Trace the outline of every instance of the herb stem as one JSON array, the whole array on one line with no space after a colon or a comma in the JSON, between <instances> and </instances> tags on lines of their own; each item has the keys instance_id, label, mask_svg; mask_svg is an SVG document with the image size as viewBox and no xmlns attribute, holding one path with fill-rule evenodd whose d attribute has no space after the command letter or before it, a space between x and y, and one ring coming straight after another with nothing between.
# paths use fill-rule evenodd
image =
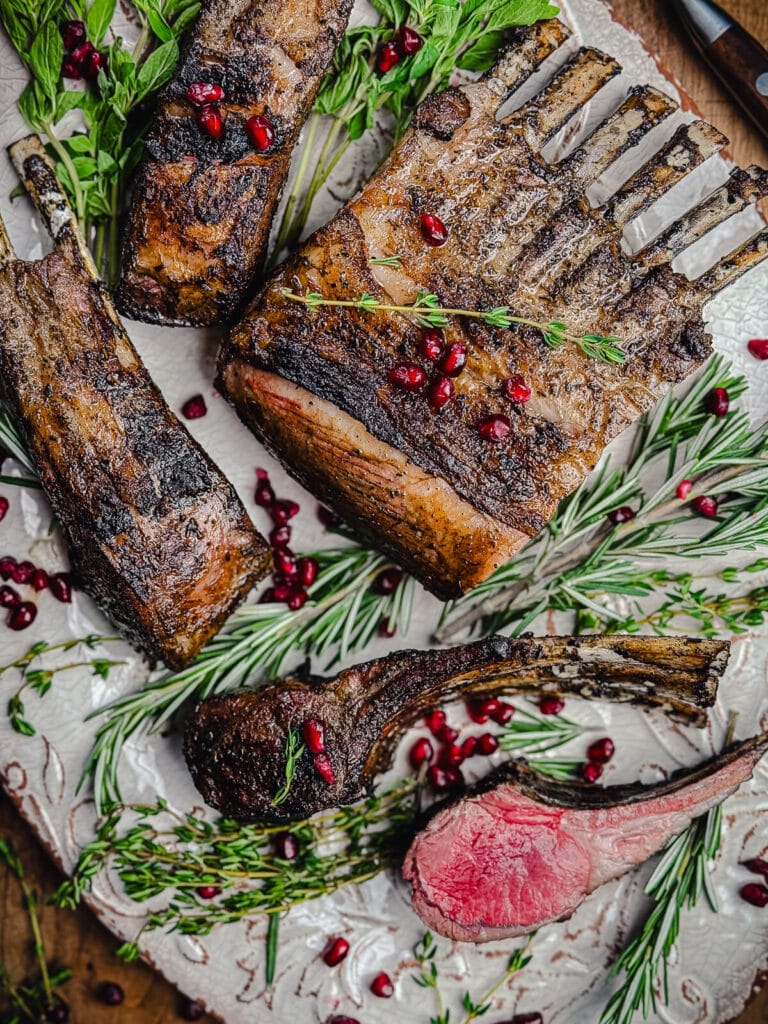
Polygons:
<instances>
[{"instance_id":1,"label":"herb stem","mask_svg":"<svg viewBox=\"0 0 768 1024\"><path fill-rule=\"evenodd\" d=\"M85 199L79 175L67 150L59 140L54 131L53 125L45 122L42 127L56 155L68 172L72 186L76 219L81 225L85 223Z\"/></svg>"},{"instance_id":2,"label":"herb stem","mask_svg":"<svg viewBox=\"0 0 768 1024\"><path fill-rule=\"evenodd\" d=\"M315 111L310 116L306 131L306 135L302 142L302 149L301 156L294 181L283 213L277 237L267 267L268 271L273 269L292 235L293 224L292 220L310 162L313 157L315 139L323 116Z\"/></svg>"}]
</instances>

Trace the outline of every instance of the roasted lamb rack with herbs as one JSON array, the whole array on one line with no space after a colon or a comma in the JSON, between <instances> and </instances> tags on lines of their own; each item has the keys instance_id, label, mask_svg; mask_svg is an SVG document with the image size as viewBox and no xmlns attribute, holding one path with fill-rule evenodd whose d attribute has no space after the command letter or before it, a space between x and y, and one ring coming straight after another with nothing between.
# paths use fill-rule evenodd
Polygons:
<instances>
[{"instance_id":1,"label":"roasted lamb rack with herbs","mask_svg":"<svg viewBox=\"0 0 768 1024\"><path fill-rule=\"evenodd\" d=\"M306 487L440 597L454 597L480 583L544 527L559 504L595 465L606 445L711 353L701 313L705 301L768 255L768 233L763 232L692 281L671 269L671 258L768 191L768 175L758 169L735 170L730 180L635 256L621 248L623 229L728 141L701 120L685 124L599 208L591 208L585 192L677 107L654 88L633 88L611 116L559 163L549 163L541 153L621 68L613 58L587 48L569 57L540 93L500 121L497 111L565 40L564 25L550 20L522 34L484 79L425 100L405 136L366 187L274 274L223 346L219 366L220 384L241 417Z\"/></svg>"},{"instance_id":2,"label":"roasted lamb rack with herbs","mask_svg":"<svg viewBox=\"0 0 768 1024\"><path fill-rule=\"evenodd\" d=\"M208 325L229 322L246 298L249 287L262 268L273 216L288 172L292 151L347 22L352 0L265 0L216 0L206 4L186 39L177 71L162 93L137 179L124 240L122 280L116 297L120 311L137 319L169 325Z\"/></svg>"},{"instance_id":3,"label":"roasted lamb rack with herbs","mask_svg":"<svg viewBox=\"0 0 768 1024\"><path fill-rule=\"evenodd\" d=\"M253 526L232 486L166 405L130 341L101 282L40 140L33 136L10 146L11 159L54 241L53 251L38 261L19 261L0 221L0 379L19 428L65 538L78 582L138 648L174 668L184 666L218 630L229 614L270 567L269 547Z\"/></svg>"},{"instance_id":4,"label":"roasted lamb rack with herbs","mask_svg":"<svg viewBox=\"0 0 768 1024\"><path fill-rule=\"evenodd\" d=\"M346 670L329 679L293 675L266 687L213 697L197 706L186 727L184 751L192 777L207 803L229 816L241 820L287 821L303 819L320 810L354 802L370 792L377 774L386 769L402 733L429 708L460 696L482 697L504 692L535 696L577 696L589 699L638 703L643 707L664 709L682 720L701 726L705 721L704 709L712 705L728 656L729 644L713 640L635 636L592 637L492 638L454 648L429 651L405 650ZM277 798L292 771L288 792Z\"/></svg>"}]
</instances>

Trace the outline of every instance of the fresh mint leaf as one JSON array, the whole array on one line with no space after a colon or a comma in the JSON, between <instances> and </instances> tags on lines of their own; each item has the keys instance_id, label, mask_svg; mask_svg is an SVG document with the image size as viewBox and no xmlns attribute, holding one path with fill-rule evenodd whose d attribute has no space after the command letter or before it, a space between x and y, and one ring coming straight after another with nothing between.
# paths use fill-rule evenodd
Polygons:
<instances>
[{"instance_id":1,"label":"fresh mint leaf","mask_svg":"<svg viewBox=\"0 0 768 1024\"><path fill-rule=\"evenodd\" d=\"M52 22L46 22L36 34L29 52L29 60L31 69L37 81L48 97L55 102L59 83L61 66L64 54L61 34L57 25Z\"/></svg>"},{"instance_id":2,"label":"fresh mint leaf","mask_svg":"<svg viewBox=\"0 0 768 1024\"><path fill-rule=\"evenodd\" d=\"M176 39L172 39L157 48L146 60L141 66L136 77L137 98L141 100L164 85L171 76L178 60L179 51Z\"/></svg>"},{"instance_id":3,"label":"fresh mint leaf","mask_svg":"<svg viewBox=\"0 0 768 1024\"><path fill-rule=\"evenodd\" d=\"M102 43L105 35L114 15L116 0L94 0L86 12L86 22L88 37L95 47L99 47Z\"/></svg>"}]
</instances>

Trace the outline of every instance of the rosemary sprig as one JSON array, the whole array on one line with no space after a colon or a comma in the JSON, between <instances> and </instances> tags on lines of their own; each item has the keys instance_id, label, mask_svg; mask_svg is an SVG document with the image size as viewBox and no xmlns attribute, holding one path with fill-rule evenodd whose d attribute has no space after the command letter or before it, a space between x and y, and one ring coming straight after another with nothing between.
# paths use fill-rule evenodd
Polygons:
<instances>
[{"instance_id":1,"label":"rosemary sprig","mask_svg":"<svg viewBox=\"0 0 768 1024\"><path fill-rule=\"evenodd\" d=\"M36 488L40 488L37 472L33 465L11 414L8 404L5 400L0 399L0 467L5 456L11 457L21 465L27 475L23 477L18 477L7 475L0 476L0 483Z\"/></svg>"},{"instance_id":2,"label":"rosemary sprig","mask_svg":"<svg viewBox=\"0 0 768 1024\"><path fill-rule=\"evenodd\" d=\"M619 344L620 338L593 334L580 335L570 330L566 324L560 321L542 322L512 314L507 306L498 307L488 310L470 310L440 306L438 296L421 290L411 305L400 305L381 302L367 292L357 298L345 300L324 298L320 293L308 291L301 295L288 288L281 288L281 294L289 300L306 305L312 311L322 307L353 308L369 313L384 312L396 312L415 317L416 322L424 326L443 327L448 325L450 316L480 320L487 325L503 329L516 325L530 327L540 332L547 345L556 350L568 343L576 344L586 356L603 362L622 364L625 360L625 355Z\"/></svg>"},{"instance_id":3,"label":"rosemary sprig","mask_svg":"<svg viewBox=\"0 0 768 1024\"><path fill-rule=\"evenodd\" d=\"M286 741L286 750L285 783L279 788L272 801L272 806L278 806L286 800L289 794L293 781L297 764L305 751L305 745L300 743L298 732L289 726Z\"/></svg>"}]
</instances>

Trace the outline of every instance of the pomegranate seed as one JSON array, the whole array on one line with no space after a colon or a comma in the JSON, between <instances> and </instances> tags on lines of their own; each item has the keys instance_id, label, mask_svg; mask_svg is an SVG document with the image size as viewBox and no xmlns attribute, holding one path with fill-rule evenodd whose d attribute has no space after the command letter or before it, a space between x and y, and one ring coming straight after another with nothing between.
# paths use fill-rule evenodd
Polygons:
<instances>
[{"instance_id":1,"label":"pomegranate seed","mask_svg":"<svg viewBox=\"0 0 768 1024\"><path fill-rule=\"evenodd\" d=\"M15 583L22 585L30 583L35 571L35 565L29 561L25 560L15 565L12 570L11 577Z\"/></svg>"},{"instance_id":2,"label":"pomegranate seed","mask_svg":"<svg viewBox=\"0 0 768 1024\"><path fill-rule=\"evenodd\" d=\"M223 133L223 122L220 111L213 105L208 104L197 109L196 114L196 120L199 126L205 130L209 136L215 139L219 139Z\"/></svg>"},{"instance_id":3,"label":"pomegranate seed","mask_svg":"<svg viewBox=\"0 0 768 1024\"><path fill-rule=\"evenodd\" d=\"M204 82L196 82L189 85L186 91L186 98L192 104L199 107L220 102L224 97L224 91L221 85Z\"/></svg>"},{"instance_id":4,"label":"pomegranate seed","mask_svg":"<svg viewBox=\"0 0 768 1024\"><path fill-rule=\"evenodd\" d=\"M452 743L458 736L458 731L444 723L444 725L439 728L435 734L436 738L445 743Z\"/></svg>"},{"instance_id":5,"label":"pomegranate seed","mask_svg":"<svg viewBox=\"0 0 768 1024\"><path fill-rule=\"evenodd\" d=\"M479 724L484 724L489 721L490 716L485 710L484 706L485 702L481 701L469 701L466 706L468 714L471 720Z\"/></svg>"},{"instance_id":6,"label":"pomegranate seed","mask_svg":"<svg viewBox=\"0 0 768 1024\"><path fill-rule=\"evenodd\" d=\"M0 559L0 578L6 581L12 578L13 569L17 563L15 558L12 556L5 556Z\"/></svg>"},{"instance_id":7,"label":"pomegranate seed","mask_svg":"<svg viewBox=\"0 0 768 1024\"><path fill-rule=\"evenodd\" d=\"M325 527L330 529L338 527L342 522L341 517L337 515L334 511L322 505L318 505L317 510L317 516L320 521Z\"/></svg>"},{"instance_id":8,"label":"pomegranate seed","mask_svg":"<svg viewBox=\"0 0 768 1024\"><path fill-rule=\"evenodd\" d=\"M204 885L196 888L197 895L202 899L207 900L212 899L221 894L221 890L220 887L212 885Z\"/></svg>"},{"instance_id":9,"label":"pomegranate seed","mask_svg":"<svg viewBox=\"0 0 768 1024\"><path fill-rule=\"evenodd\" d=\"M89 81L96 81L100 70L106 71L107 67L107 55L92 48L83 59L81 63L82 76Z\"/></svg>"},{"instance_id":10,"label":"pomegranate seed","mask_svg":"<svg viewBox=\"0 0 768 1024\"><path fill-rule=\"evenodd\" d=\"M611 511L608 515L609 521L615 525L630 521L635 518L635 512L630 506L623 506Z\"/></svg>"},{"instance_id":11,"label":"pomegranate seed","mask_svg":"<svg viewBox=\"0 0 768 1024\"><path fill-rule=\"evenodd\" d=\"M726 416L729 410L730 400L728 392L725 388L719 387L711 390L705 397L705 407L708 413L718 418Z\"/></svg>"},{"instance_id":12,"label":"pomegranate seed","mask_svg":"<svg viewBox=\"0 0 768 1024\"><path fill-rule=\"evenodd\" d=\"M64 45L67 50L72 51L85 42L86 38L86 25L80 20L67 20L62 23L60 27L60 31Z\"/></svg>"},{"instance_id":13,"label":"pomegranate seed","mask_svg":"<svg viewBox=\"0 0 768 1024\"><path fill-rule=\"evenodd\" d=\"M309 719L304 724L302 730L302 736L305 743L310 752L314 754L321 753L325 750L325 742L324 725L319 719Z\"/></svg>"},{"instance_id":14,"label":"pomegranate seed","mask_svg":"<svg viewBox=\"0 0 768 1024\"><path fill-rule=\"evenodd\" d=\"M685 501L693 488L693 481L687 479L680 482L676 489L676 495L678 499Z\"/></svg>"},{"instance_id":15,"label":"pomegranate seed","mask_svg":"<svg viewBox=\"0 0 768 1024\"><path fill-rule=\"evenodd\" d=\"M264 115L256 115L251 117L245 122L244 129L251 144L258 152L266 152L270 150L275 146L276 136L274 125L270 119Z\"/></svg>"},{"instance_id":16,"label":"pomegranate seed","mask_svg":"<svg viewBox=\"0 0 768 1024\"><path fill-rule=\"evenodd\" d=\"M502 702L497 712L491 715L491 716L496 723L500 725L507 725L515 713L516 709L514 706L508 703Z\"/></svg>"},{"instance_id":17,"label":"pomegranate seed","mask_svg":"<svg viewBox=\"0 0 768 1024\"><path fill-rule=\"evenodd\" d=\"M289 610L296 611L300 610L307 601L308 595L306 591L301 589L294 589L291 593L286 602Z\"/></svg>"},{"instance_id":18,"label":"pomegranate seed","mask_svg":"<svg viewBox=\"0 0 768 1024\"><path fill-rule=\"evenodd\" d=\"M119 984L112 982L104 982L99 989L99 996L102 1002L107 1005L114 1006L121 1005L124 1001L124 992L122 988Z\"/></svg>"},{"instance_id":19,"label":"pomegranate seed","mask_svg":"<svg viewBox=\"0 0 768 1024\"><path fill-rule=\"evenodd\" d=\"M761 858L753 858L741 863L746 869L753 873L762 875L768 880L768 861Z\"/></svg>"},{"instance_id":20,"label":"pomegranate seed","mask_svg":"<svg viewBox=\"0 0 768 1024\"><path fill-rule=\"evenodd\" d=\"M459 375L465 367L467 359L467 349L465 344L461 342L455 342L449 346L440 363L440 368L449 376L455 377Z\"/></svg>"},{"instance_id":21,"label":"pomegranate seed","mask_svg":"<svg viewBox=\"0 0 768 1024\"><path fill-rule=\"evenodd\" d=\"M438 376L429 388L428 397L430 406L435 410L440 409L451 400L455 393L455 386L453 381L450 377L444 376Z\"/></svg>"},{"instance_id":22,"label":"pomegranate seed","mask_svg":"<svg viewBox=\"0 0 768 1024\"><path fill-rule=\"evenodd\" d=\"M740 893L742 899L756 907L764 908L768 903L768 888L760 883L748 883L741 888Z\"/></svg>"},{"instance_id":23,"label":"pomegranate seed","mask_svg":"<svg viewBox=\"0 0 768 1024\"><path fill-rule=\"evenodd\" d=\"M404 56L409 56L414 54L422 48L423 44L423 40L419 34L411 27L404 25L398 29L395 39L399 52Z\"/></svg>"},{"instance_id":24,"label":"pomegranate seed","mask_svg":"<svg viewBox=\"0 0 768 1024\"><path fill-rule=\"evenodd\" d=\"M206 415L207 409L204 398L200 393L187 400L182 406L181 410L183 417L189 420L200 418Z\"/></svg>"},{"instance_id":25,"label":"pomegranate seed","mask_svg":"<svg viewBox=\"0 0 768 1024\"><path fill-rule=\"evenodd\" d=\"M13 588L7 585L2 585L0 588L0 607L9 608L16 607L20 602L20 596Z\"/></svg>"},{"instance_id":26,"label":"pomegranate seed","mask_svg":"<svg viewBox=\"0 0 768 1024\"><path fill-rule=\"evenodd\" d=\"M57 573L49 576L49 588L51 593L56 599L62 603L71 603L72 597L72 583L70 573Z\"/></svg>"},{"instance_id":27,"label":"pomegranate seed","mask_svg":"<svg viewBox=\"0 0 768 1024\"><path fill-rule=\"evenodd\" d=\"M300 510L299 506L295 501L289 500L278 500L273 502L269 510L273 522L277 525L285 525L289 520L297 515Z\"/></svg>"},{"instance_id":28,"label":"pomegranate seed","mask_svg":"<svg viewBox=\"0 0 768 1024\"><path fill-rule=\"evenodd\" d=\"M329 786L335 784L335 773L329 757L324 753L319 753L314 755L313 762L318 773Z\"/></svg>"},{"instance_id":29,"label":"pomegranate seed","mask_svg":"<svg viewBox=\"0 0 768 1024\"><path fill-rule=\"evenodd\" d=\"M336 966L344 960L349 951L349 942L341 936L330 940L327 948L323 955L323 959L326 964L331 967Z\"/></svg>"},{"instance_id":30,"label":"pomegranate seed","mask_svg":"<svg viewBox=\"0 0 768 1024\"><path fill-rule=\"evenodd\" d=\"M183 999L179 1005L178 1014L181 1019L188 1021L198 1021L204 1016L205 1012L204 1008L201 1004L189 999Z\"/></svg>"},{"instance_id":31,"label":"pomegranate seed","mask_svg":"<svg viewBox=\"0 0 768 1024\"><path fill-rule=\"evenodd\" d=\"M49 578L48 574L44 569L37 568L33 573L30 580L30 584L37 593L48 588Z\"/></svg>"},{"instance_id":32,"label":"pomegranate seed","mask_svg":"<svg viewBox=\"0 0 768 1024\"><path fill-rule=\"evenodd\" d=\"M477 737L473 736L468 736L463 742L461 746L463 758L466 759L473 757L476 753L478 742Z\"/></svg>"},{"instance_id":33,"label":"pomegranate seed","mask_svg":"<svg viewBox=\"0 0 768 1024\"><path fill-rule=\"evenodd\" d=\"M421 738L414 743L409 752L409 761L412 767L417 770L425 763L430 761L434 752L433 747L429 740L425 738Z\"/></svg>"},{"instance_id":34,"label":"pomegranate seed","mask_svg":"<svg viewBox=\"0 0 768 1024\"><path fill-rule=\"evenodd\" d=\"M422 214L420 220L420 227L423 238L430 246L437 247L444 245L448 237L448 229L440 218L433 214Z\"/></svg>"},{"instance_id":35,"label":"pomegranate seed","mask_svg":"<svg viewBox=\"0 0 768 1024\"><path fill-rule=\"evenodd\" d=\"M504 381L502 386L505 395L512 401L517 404L524 404L528 402L531 396L532 392L522 375L515 374Z\"/></svg>"},{"instance_id":36,"label":"pomegranate seed","mask_svg":"<svg viewBox=\"0 0 768 1024\"><path fill-rule=\"evenodd\" d=\"M436 363L441 358L444 348L444 334L442 330L438 328L426 328L422 333L420 344L420 353L422 357Z\"/></svg>"},{"instance_id":37,"label":"pomegranate seed","mask_svg":"<svg viewBox=\"0 0 768 1024\"><path fill-rule=\"evenodd\" d=\"M377 56L376 67L379 73L385 74L389 71L399 62L400 58L397 45L394 41L390 41L383 44L380 48Z\"/></svg>"},{"instance_id":38,"label":"pomegranate seed","mask_svg":"<svg viewBox=\"0 0 768 1024\"><path fill-rule=\"evenodd\" d=\"M345 1015L333 1015L326 1020L325 1024L361 1024L358 1020Z\"/></svg>"},{"instance_id":39,"label":"pomegranate seed","mask_svg":"<svg viewBox=\"0 0 768 1024\"><path fill-rule=\"evenodd\" d=\"M613 742L610 738L606 737L592 743L588 748L587 753L587 757L590 762L603 763L610 761L614 754L615 750L615 746Z\"/></svg>"},{"instance_id":40,"label":"pomegranate seed","mask_svg":"<svg viewBox=\"0 0 768 1024\"><path fill-rule=\"evenodd\" d=\"M289 583L278 583L273 589L274 600L278 602L284 602L288 600L293 592L293 589Z\"/></svg>"},{"instance_id":41,"label":"pomegranate seed","mask_svg":"<svg viewBox=\"0 0 768 1024\"><path fill-rule=\"evenodd\" d=\"M297 561L294 555L286 549L278 548L273 553L275 572L281 579L281 581L296 579L298 572L297 565Z\"/></svg>"},{"instance_id":42,"label":"pomegranate seed","mask_svg":"<svg viewBox=\"0 0 768 1024\"><path fill-rule=\"evenodd\" d=\"M51 1005L45 1010L43 1019L50 1024L62 1024L69 1019L69 1007L62 1001L57 999L57 1001Z\"/></svg>"},{"instance_id":43,"label":"pomegranate seed","mask_svg":"<svg viewBox=\"0 0 768 1024\"><path fill-rule=\"evenodd\" d=\"M379 998L391 998L394 993L394 986L389 976L384 972L380 972L373 980L370 987L371 992Z\"/></svg>"},{"instance_id":44,"label":"pomegranate seed","mask_svg":"<svg viewBox=\"0 0 768 1024\"><path fill-rule=\"evenodd\" d=\"M79 81L82 77L82 68L80 62L75 60L71 55L67 55L62 59L61 75L65 78Z\"/></svg>"},{"instance_id":45,"label":"pomegranate seed","mask_svg":"<svg viewBox=\"0 0 768 1024\"><path fill-rule=\"evenodd\" d=\"M275 598L275 587L270 587L265 590L259 597L259 603L274 603L276 599Z\"/></svg>"},{"instance_id":46,"label":"pomegranate seed","mask_svg":"<svg viewBox=\"0 0 768 1024\"><path fill-rule=\"evenodd\" d=\"M387 595L392 593L396 590L402 579L402 571L395 567L382 570L374 579L371 586L372 592L382 595Z\"/></svg>"},{"instance_id":47,"label":"pomegranate seed","mask_svg":"<svg viewBox=\"0 0 768 1024\"><path fill-rule=\"evenodd\" d=\"M581 773L584 780L588 783L594 783L603 775L603 765L595 761L590 761L582 766Z\"/></svg>"},{"instance_id":48,"label":"pomegranate seed","mask_svg":"<svg viewBox=\"0 0 768 1024\"><path fill-rule=\"evenodd\" d=\"M539 710L542 715L555 715L560 713L565 707L565 703L562 699L553 697L545 697L540 700L539 705Z\"/></svg>"},{"instance_id":49,"label":"pomegranate seed","mask_svg":"<svg viewBox=\"0 0 768 1024\"><path fill-rule=\"evenodd\" d=\"M417 391L422 387L426 380L426 373L422 368L414 364L400 364L390 370L387 378L389 383L405 391Z\"/></svg>"},{"instance_id":50,"label":"pomegranate seed","mask_svg":"<svg viewBox=\"0 0 768 1024\"><path fill-rule=\"evenodd\" d=\"M397 632L397 628L395 625L391 625L389 621L383 618L379 623L378 630L379 635L384 638L391 638L395 636Z\"/></svg>"},{"instance_id":51,"label":"pomegranate seed","mask_svg":"<svg viewBox=\"0 0 768 1024\"><path fill-rule=\"evenodd\" d=\"M446 725L446 717L445 712L440 709L434 709L426 715L424 721L426 726L437 739L440 730Z\"/></svg>"},{"instance_id":52,"label":"pomegranate seed","mask_svg":"<svg viewBox=\"0 0 768 1024\"><path fill-rule=\"evenodd\" d=\"M497 698L487 698L481 701L481 705L482 713L486 715L490 718L493 718L499 711L501 707L501 701Z\"/></svg>"},{"instance_id":53,"label":"pomegranate seed","mask_svg":"<svg viewBox=\"0 0 768 1024\"><path fill-rule=\"evenodd\" d=\"M747 346L750 353L758 360L764 360L768 359L768 339L751 339Z\"/></svg>"},{"instance_id":54,"label":"pomegranate seed","mask_svg":"<svg viewBox=\"0 0 768 1024\"><path fill-rule=\"evenodd\" d=\"M297 563L299 581L304 589L310 586L316 581L318 570L318 564L316 560L311 558L300 558Z\"/></svg>"},{"instance_id":55,"label":"pomegranate seed","mask_svg":"<svg viewBox=\"0 0 768 1024\"><path fill-rule=\"evenodd\" d=\"M78 77L84 77L84 64L86 60L95 50L94 45L87 40L80 45L73 49L71 53L71 60L78 70Z\"/></svg>"},{"instance_id":56,"label":"pomegranate seed","mask_svg":"<svg viewBox=\"0 0 768 1024\"><path fill-rule=\"evenodd\" d=\"M270 483L267 472L261 468L257 468L256 472L257 482L254 498L255 502L258 506L268 508L272 506L275 501L275 495Z\"/></svg>"},{"instance_id":57,"label":"pomegranate seed","mask_svg":"<svg viewBox=\"0 0 768 1024\"><path fill-rule=\"evenodd\" d=\"M703 517L711 519L716 519L718 512L718 503L715 497L708 496L698 496L690 503L696 513Z\"/></svg>"},{"instance_id":58,"label":"pomegranate seed","mask_svg":"<svg viewBox=\"0 0 768 1024\"><path fill-rule=\"evenodd\" d=\"M281 526L275 526L269 535L270 546L277 548L284 548L289 545L291 538L291 529L286 525Z\"/></svg>"},{"instance_id":59,"label":"pomegranate seed","mask_svg":"<svg viewBox=\"0 0 768 1024\"><path fill-rule=\"evenodd\" d=\"M0 522L4 519L8 512L9 508L9 502L8 498L4 496L0 496Z\"/></svg>"},{"instance_id":60,"label":"pomegranate seed","mask_svg":"<svg viewBox=\"0 0 768 1024\"><path fill-rule=\"evenodd\" d=\"M438 757L438 762L441 767L447 769L455 768L462 764L464 757L462 746L452 742L450 742L441 748Z\"/></svg>"},{"instance_id":61,"label":"pomegranate seed","mask_svg":"<svg viewBox=\"0 0 768 1024\"><path fill-rule=\"evenodd\" d=\"M457 788L463 784L463 776L458 768L444 768L438 765L431 765L428 770L427 777L430 785L433 790L439 792Z\"/></svg>"},{"instance_id":62,"label":"pomegranate seed","mask_svg":"<svg viewBox=\"0 0 768 1024\"><path fill-rule=\"evenodd\" d=\"M286 832L278 835L276 839L276 848L277 856L281 859L289 861L295 860L298 856L299 852L299 842L296 836L290 832Z\"/></svg>"},{"instance_id":63,"label":"pomegranate seed","mask_svg":"<svg viewBox=\"0 0 768 1024\"><path fill-rule=\"evenodd\" d=\"M485 733L478 738L478 747L482 755L489 755L493 753L498 749L499 745L497 738L490 733Z\"/></svg>"},{"instance_id":64,"label":"pomegranate seed","mask_svg":"<svg viewBox=\"0 0 768 1024\"><path fill-rule=\"evenodd\" d=\"M543 1018L541 1014L537 1012L516 1014L510 1021L502 1022L502 1024L543 1024Z\"/></svg>"},{"instance_id":65,"label":"pomegranate seed","mask_svg":"<svg viewBox=\"0 0 768 1024\"><path fill-rule=\"evenodd\" d=\"M506 416L499 414L494 414L478 422L478 429L481 437L485 440L495 442L501 442L508 436L511 431L511 422Z\"/></svg>"}]
</instances>

